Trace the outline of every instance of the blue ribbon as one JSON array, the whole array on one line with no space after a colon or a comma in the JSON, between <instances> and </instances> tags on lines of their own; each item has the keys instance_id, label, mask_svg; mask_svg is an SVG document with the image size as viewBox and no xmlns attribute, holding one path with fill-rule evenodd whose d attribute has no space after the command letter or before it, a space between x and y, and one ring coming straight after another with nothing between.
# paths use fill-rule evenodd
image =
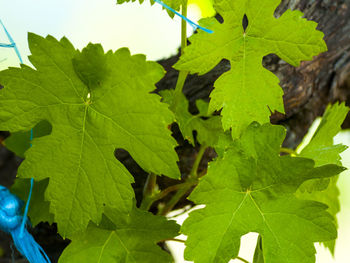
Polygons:
<instances>
[{"instance_id":1,"label":"blue ribbon","mask_svg":"<svg viewBox=\"0 0 350 263\"><path fill-rule=\"evenodd\" d=\"M20 233L20 237L22 236L25 228L27 217L28 212L31 198L34 184L34 180L35 179L31 178L30 183L30 189L26 204L23 219L21 224ZM31 129L30 134L30 143L33 139L33 129ZM29 145L32 146L32 144Z\"/></svg>"},{"instance_id":2,"label":"blue ribbon","mask_svg":"<svg viewBox=\"0 0 350 263\"><path fill-rule=\"evenodd\" d=\"M19 59L21 64L23 64L23 60L22 59L19 51L16 45L16 44L9 33L1 20L0 18L0 24L2 27L4 31L7 36L7 37L10 42L10 44L6 44L0 43L0 47L11 48L13 48L15 50L16 54Z\"/></svg>"},{"instance_id":3,"label":"blue ribbon","mask_svg":"<svg viewBox=\"0 0 350 263\"><path fill-rule=\"evenodd\" d=\"M201 30L211 34L215 32L211 30L203 27L195 23L189 19L178 12L161 1L159 0L153 0L156 2L161 5L165 8L169 10L184 20L191 25L194 29L195 31L198 27L198 29L202 29Z\"/></svg>"},{"instance_id":4,"label":"blue ribbon","mask_svg":"<svg viewBox=\"0 0 350 263\"><path fill-rule=\"evenodd\" d=\"M34 239L31 235L25 227L22 233L21 225L23 221L23 217L21 214L21 209L24 203L24 202L14 195L5 187L0 185L0 229L8 233L12 236L14 243L18 251L31 263L50 263L50 260L42 248Z\"/></svg>"}]
</instances>

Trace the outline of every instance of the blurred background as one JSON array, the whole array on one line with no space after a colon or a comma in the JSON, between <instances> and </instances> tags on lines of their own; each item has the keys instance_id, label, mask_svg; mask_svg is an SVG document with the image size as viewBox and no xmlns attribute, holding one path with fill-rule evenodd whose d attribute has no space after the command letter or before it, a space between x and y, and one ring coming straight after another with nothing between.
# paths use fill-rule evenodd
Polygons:
<instances>
[{"instance_id":1,"label":"blurred background","mask_svg":"<svg viewBox=\"0 0 350 263\"><path fill-rule=\"evenodd\" d=\"M102 44L105 50L116 50L122 47L128 47L132 54L139 53L146 54L149 60L158 60L176 54L180 45L180 20L177 16L172 20L159 4L150 5L149 1L145 1L141 6L138 2L116 5L116 0L105 0L101 1L87 0L13 0L9 1L0 1L0 18L7 27L24 57L29 54L27 42L27 32L32 32L44 36L51 35L59 39L65 35L77 49L83 49L89 42ZM212 6L208 4L212 0L190 0L188 17L196 21L203 16L210 16L214 14ZM14 52L1 48L0 53L0 60L7 59L0 64L0 69L12 65L17 65L17 59ZM8 42L5 33L0 29L0 42ZM189 35L193 32L192 26L188 26Z\"/></svg>"},{"instance_id":2,"label":"blurred background","mask_svg":"<svg viewBox=\"0 0 350 263\"><path fill-rule=\"evenodd\" d=\"M149 60L157 60L169 57L176 54L180 45L180 18L171 19L159 4L151 6L147 0L141 6L137 3L129 3L121 5L115 5L116 0L105 0L101 1L93 0L12 0L0 2L0 17L17 44L26 64L29 63L26 57L30 54L27 44L27 33L32 32L44 36L49 34L57 38L65 36L71 41L76 48L81 49L89 43L101 43L106 51L111 49L116 50L122 47L128 47L132 54L141 53L146 54ZM348 250L350 239L350 175L347 171L342 174L339 181L342 209L338 217L339 225L339 236L336 247L334 259L322 246L317 246L317 263L344 263L349 262ZM210 4L211 0L189 0L189 6L188 17L196 22L202 17L215 15ZM10 66L18 66L18 59L13 49L0 48L0 71ZM242 243L240 256L247 259L251 262L256 241L256 234L249 234L242 239ZM182 262L183 245L175 242L168 242L178 263ZM350 146L350 131L343 131L336 138L336 143L341 143ZM343 153L343 165L350 168L350 149ZM5 33L0 29L0 43L8 43ZM181 222L185 219L186 214L176 219ZM193 29L188 25L188 34L193 34Z\"/></svg>"}]
</instances>

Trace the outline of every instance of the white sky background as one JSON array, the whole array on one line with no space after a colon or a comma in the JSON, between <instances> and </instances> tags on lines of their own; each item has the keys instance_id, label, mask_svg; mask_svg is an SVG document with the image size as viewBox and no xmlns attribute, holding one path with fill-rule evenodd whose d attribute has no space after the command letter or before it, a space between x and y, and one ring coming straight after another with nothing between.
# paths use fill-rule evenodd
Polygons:
<instances>
[{"instance_id":1,"label":"white sky background","mask_svg":"<svg viewBox=\"0 0 350 263\"><path fill-rule=\"evenodd\" d=\"M81 49L89 43L101 43L106 51L111 49L116 50L122 47L128 47L132 54L139 53L144 53L150 61L168 57L172 54L176 54L180 43L180 18L171 19L159 4L150 5L149 0L141 5L137 3L128 3L121 5L116 5L116 0L4 0L0 0L0 17L17 44L23 58L30 54L27 43L27 32L32 32L44 36L49 34L59 39L65 35L77 49ZM10 66L18 66L18 61L14 52L8 49L0 48L0 61L6 58L5 62L0 63L0 70ZM201 13L195 8L190 8L188 17L196 21ZM0 41L7 43L7 39L4 32L0 29ZM192 32L190 25L188 33Z\"/></svg>"},{"instance_id":2,"label":"white sky background","mask_svg":"<svg viewBox=\"0 0 350 263\"><path fill-rule=\"evenodd\" d=\"M57 38L65 36L71 41L76 48L81 49L89 43L101 43L106 51L110 49L116 50L122 47L128 47L132 54L141 53L146 54L149 60L157 60L175 54L180 44L180 19L176 18L172 20L162 8L157 4L151 7L148 0L144 4L132 3L120 5L115 4L116 0L0 0L0 17L16 42L24 60L28 64L26 56L30 54L27 44L27 32L32 32L44 36L49 34ZM317 263L343 263L350 262L348 255L350 236L350 196L349 192L350 186L350 172L345 172L339 181L341 192L342 211L339 216L339 236L334 260L329 253L322 248L318 247ZM0 71L10 66L18 66L18 59L12 49L0 48L0 61L7 59L0 63ZM256 234L250 234L249 237L243 237L240 256L251 261L255 244ZM337 136L336 141L350 146L350 132L344 132ZM193 6L189 10L188 17L196 21L200 18L200 11ZM176 243L177 263L186 262L181 259L181 250L182 244ZM344 155L344 165L350 168L350 149ZM8 43L5 33L0 29L0 42ZM188 26L190 35L193 30ZM185 220L183 216L179 221Z\"/></svg>"}]
</instances>

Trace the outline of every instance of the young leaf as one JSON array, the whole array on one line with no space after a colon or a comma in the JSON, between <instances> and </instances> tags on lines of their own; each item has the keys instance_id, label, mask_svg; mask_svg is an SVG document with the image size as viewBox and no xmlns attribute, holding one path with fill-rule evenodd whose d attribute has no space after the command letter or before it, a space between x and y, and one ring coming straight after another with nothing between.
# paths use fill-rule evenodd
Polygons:
<instances>
[{"instance_id":1,"label":"young leaf","mask_svg":"<svg viewBox=\"0 0 350 263\"><path fill-rule=\"evenodd\" d=\"M208 115L208 103L201 100L197 100L196 103L200 112L196 115L192 115L188 110L189 104L184 94L180 94L178 104L174 112L175 116L175 119L178 124L183 137L189 141L194 146L195 142L193 135L193 131L197 131L197 139L200 144L204 144L208 146L214 146L218 143L218 138L223 132L221 122L219 116L212 116ZM161 91L161 95L165 103L171 105L174 98L174 90L165 90ZM202 117L209 118L205 120Z\"/></svg>"},{"instance_id":2,"label":"young leaf","mask_svg":"<svg viewBox=\"0 0 350 263\"><path fill-rule=\"evenodd\" d=\"M25 152L30 148L31 142L31 131L27 131L25 132L18 132L11 134L4 142L4 146L5 144L6 148L13 152L18 156L24 159L25 157ZM44 121L39 122L33 129L33 138L37 138L50 134L52 129L50 123L44 120Z\"/></svg>"},{"instance_id":3,"label":"young leaf","mask_svg":"<svg viewBox=\"0 0 350 263\"><path fill-rule=\"evenodd\" d=\"M257 244L255 250L254 254L253 263L265 263L263 255L262 244L261 236L258 236Z\"/></svg>"},{"instance_id":4,"label":"young leaf","mask_svg":"<svg viewBox=\"0 0 350 263\"><path fill-rule=\"evenodd\" d=\"M327 165L314 168L314 162L310 159L287 156L279 156L280 147L285 136L285 131L283 127L266 124L262 126L254 122L249 126L240 139L235 141L234 146L226 151L223 156L210 164L208 173L201 181L189 198L197 204L206 204L205 208L192 212L183 225L182 232L188 236L186 243L185 258L199 263L214 262L227 262L238 255L241 236L251 232L258 232L262 239L262 249L265 262L274 263L310 263L315 261L315 253L314 242L334 239L337 235L332 216L326 212L327 206L318 202L297 199L294 194L300 184L309 179L331 177L341 172L344 168L334 165Z\"/></svg>"},{"instance_id":5,"label":"young leaf","mask_svg":"<svg viewBox=\"0 0 350 263\"><path fill-rule=\"evenodd\" d=\"M36 181L33 188L33 191L28 213L30 220L31 225L34 226L38 225L41 222L47 222L51 224L54 222L54 215L49 212L49 208L50 204L48 201L45 201L44 194L49 182L48 178L41 181ZM11 188L11 192L17 195L23 201L27 200L29 194L30 184L30 179L25 179L17 178Z\"/></svg>"},{"instance_id":6,"label":"young leaf","mask_svg":"<svg viewBox=\"0 0 350 263\"><path fill-rule=\"evenodd\" d=\"M122 148L128 151L138 164L146 171L178 178L179 172L176 163L178 159L174 149L176 143L167 127L173 120L173 115L156 94L150 94L155 88L154 84L164 76L163 68L155 62L146 62L144 55L131 56L129 50L124 48L117 51L104 54L101 46L89 44L82 52L77 51L65 37L59 41L50 36L45 38L29 33L29 44L31 52L30 60L37 70L24 65L20 68L13 68L0 72L0 82L6 87L0 91L0 130L8 130L12 132L28 130L41 120L48 120L53 127L50 135L33 140L31 148L27 151L25 160L19 168L19 176L23 178L34 178L38 180L50 178L45 197L50 203L50 211L55 217L59 231L63 237L85 230L90 220L97 224L101 220L104 204L108 205L126 213L130 211L134 193L131 185L133 178L122 164L114 158L115 148ZM89 78L94 61L98 61L94 70L96 79ZM103 60L101 56L105 57L105 67L100 67Z\"/></svg>"},{"instance_id":7,"label":"young leaf","mask_svg":"<svg viewBox=\"0 0 350 263\"><path fill-rule=\"evenodd\" d=\"M345 119L349 111L349 108L345 106L345 102L340 104L336 103L336 104L328 106L325 112L321 122L311 140L308 145L303 148L299 155L299 156L303 157L312 158L315 162L317 167L326 164L336 164L341 165L341 161L340 153L344 151L347 147L341 144L337 145L333 145L333 139L341 129L341 126Z\"/></svg>"},{"instance_id":8,"label":"young leaf","mask_svg":"<svg viewBox=\"0 0 350 263\"><path fill-rule=\"evenodd\" d=\"M164 3L173 9L177 11L180 11L180 7L183 5L187 4L187 0L162 0L163 4ZM117 0L117 4L122 4L126 2L135 2L138 0ZM175 14L169 10L167 10L168 15L172 18L176 15ZM150 0L151 5L152 5L156 2L154 0ZM137 1L141 4L145 1L143 0L139 0Z\"/></svg>"},{"instance_id":9,"label":"young leaf","mask_svg":"<svg viewBox=\"0 0 350 263\"><path fill-rule=\"evenodd\" d=\"M173 262L171 255L157 246L157 243L166 239L173 238L178 235L179 227L174 221L167 221L165 217L155 216L148 212L140 210L133 210L125 223L117 223L114 229L103 229L90 225L85 233L73 239L72 243L66 248L60 258L59 263L92 262L108 263L113 262L120 262L137 263L142 262L146 263L163 262Z\"/></svg>"},{"instance_id":10,"label":"young leaf","mask_svg":"<svg viewBox=\"0 0 350 263\"><path fill-rule=\"evenodd\" d=\"M344 121L349 111L349 108L345 106L345 102L341 104L336 104L328 106L320 124L311 140L305 148L303 148L299 155L301 157L312 158L315 162L316 166L319 166L327 164L334 164L341 165L341 161L340 153L344 151L347 147L341 144L333 145L333 138L341 129L341 125ZM317 201L327 204L329 213L336 219L336 215L340 211L339 192L337 185L338 177L334 177L329 179L317 179L308 181L302 184L297 192L298 197L305 199ZM335 240L323 243L329 248L332 253L334 253L335 244Z\"/></svg>"},{"instance_id":11,"label":"young leaf","mask_svg":"<svg viewBox=\"0 0 350 263\"><path fill-rule=\"evenodd\" d=\"M190 38L191 45L186 48L175 68L201 74L206 73L216 66L222 59L229 59L231 66L231 70L223 74L214 84L215 88L211 95L210 110L222 110L222 121L224 129L227 130L232 127L232 135L236 137L253 121L268 123L270 114L275 111L284 112L282 96L283 92L279 84L279 79L272 73L262 66L262 58L267 55L273 53L293 66L298 66L301 60L311 60L313 56L328 50L323 39L323 33L315 29L317 24L302 18L303 14L299 11L288 10L279 18L274 18L274 11L281 1L277 0L221 0L216 2L215 9L223 17L224 21L221 25L215 18L208 18L200 21L200 25L213 30L214 34L207 34L203 32L199 32ZM242 26L245 15L249 21L246 29Z\"/></svg>"}]
</instances>

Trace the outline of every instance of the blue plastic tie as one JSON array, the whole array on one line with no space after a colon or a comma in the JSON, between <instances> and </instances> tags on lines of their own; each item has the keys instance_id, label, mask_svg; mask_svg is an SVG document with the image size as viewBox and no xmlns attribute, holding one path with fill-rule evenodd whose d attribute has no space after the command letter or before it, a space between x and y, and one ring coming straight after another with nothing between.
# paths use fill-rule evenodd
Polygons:
<instances>
[{"instance_id":1,"label":"blue plastic tie","mask_svg":"<svg viewBox=\"0 0 350 263\"><path fill-rule=\"evenodd\" d=\"M8 233L12 236L14 243L18 251L31 263L50 263L50 260L42 248L34 239L31 235L26 228L24 228L22 236L20 236L22 218L21 211L24 202L14 195L5 187L0 185L0 229Z\"/></svg>"},{"instance_id":2,"label":"blue plastic tie","mask_svg":"<svg viewBox=\"0 0 350 263\"><path fill-rule=\"evenodd\" d=\"M31 263L50 263L50 260L42 248L33 238L26 228L27 217L35 179L31 178L30 183L30 189L23 216L21 214L21 209L23 206L23 202L6 188L0 185L0 229L11 234L15 245L18 251ZM13 48L18 56L20 63L24 63L16 44L0 19L0 23L6 34L10 43L11 44L4 44L0 43L0 47ZM33 139L33 129L30 130L30 143ZM31 142L29 146L32 146Z\"/></svg>"},{"instance_id":3,"label":"blue plastic tie","mask_svg":"<svg viewBox=\"0 0 350 263\"><path fill-rule=\"evenodd\" d=\"M201 30L211 34L215 32L211 30L203 27L195 23L189 19L178 12L161 1L159 0L153 0L156 2L161 5L165 8L169 10L175 14L180 17L188 23L195 29L193 30L200 29L202 29Z\"/></svg>"},{"instance_id":4,"label":"blue plastic tie","mask_svg":"<svg viewBox=\"0 0 350 263\"><path fill-rule=\"evenodd\" d=\"M20 237L22 237L26 223L29 207L33 189L34 184L34 180L32 177L30 182L31 184L29 194L26 204L22 222L20 230ZM19 51L16 45L16 44L10 34L7 30L0 18L0 23L8 38L11 44L1 44L0 47L10 47L14 49L19 59L20 63L23 63L23 61ZM30 134L30 141L32 141L33 137L33 129L31 129ZM31 143L30 146L32 146Z\"/></svg>"},{"instance_id":5,"label":"blue plastic tie","mask_svg":"<svg viewBox=\"0 0 350 263\"><path fill-rule=\"evenodd\" d=\"M32 194L34 184L34 180L35 179L31 178L30 183L30 189L26 204L24 213L23 218L21 225L20 232L20 237L24 236L23 235L24 229L25 229L26 221L28 213L30 202ZM31 129L30 134L30 143L33 139L33 135L34 135L33 129ZM30 144L30 148L32 146L31 142Z\"/></svg>"},{"instance_id":6,"label":"blue plastic tie","mask_svg":"<svg viewBox=\"0 0 350 263\"><path fill-rule=\"evenodd\" d=\"M0 18L0 23L10 43L11 44L6 44L0 43L0 47L11 48L13 48L15 50L16 54L19 59L21 64L23 64L23 61L19 51L16 45L16 44L11 36L7 30L1 19Z\"/></svg>"}]
</instances>

